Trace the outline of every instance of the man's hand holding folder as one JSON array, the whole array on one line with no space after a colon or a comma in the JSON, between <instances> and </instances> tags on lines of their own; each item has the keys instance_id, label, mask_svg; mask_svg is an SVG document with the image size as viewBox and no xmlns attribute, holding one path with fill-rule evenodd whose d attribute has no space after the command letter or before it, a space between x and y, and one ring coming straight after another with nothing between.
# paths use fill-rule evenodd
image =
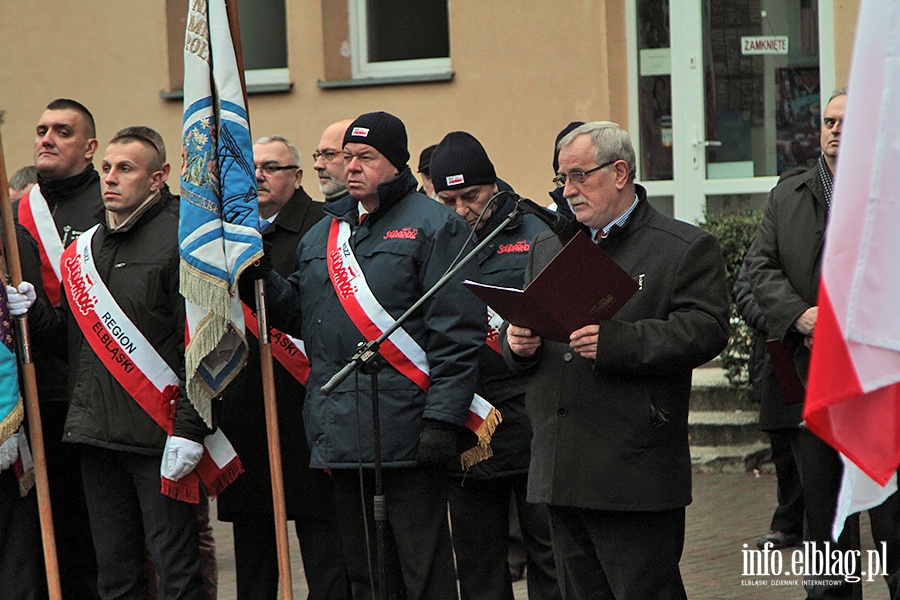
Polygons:
<instances>
[{"instance_id":1,"label":"man's hand holding folder","mask_svg":"<svg viewBox=\"0 0 900 600\"><path fill-rule=\"evenodd\" d=\"M541 340L534 341L535 336L572 345L575 350L584 355L582 350L595 353L599 323L612 317L638 289L638 284L605 253L584 234L580 233L573 237L552 261L523 290L490 286L470 281L463 282L469 289L483 300L496 312L516 328L509 331L510 343L516 353L524 356L534 354ZM528 355L515 350L517 340L525 344L521 349L527 352L530 345L534 347ZM589 347L593 336L593 348ZM523 339L514 340L517 335Z\"/></svg>"}]
</instances>

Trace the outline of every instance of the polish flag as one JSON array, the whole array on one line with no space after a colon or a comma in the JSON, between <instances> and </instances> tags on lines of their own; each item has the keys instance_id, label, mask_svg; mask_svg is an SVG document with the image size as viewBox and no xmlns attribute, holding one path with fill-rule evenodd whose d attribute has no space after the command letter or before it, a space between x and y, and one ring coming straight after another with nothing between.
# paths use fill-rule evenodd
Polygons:
<instances>
[{"instance_id":1,"label":"polish flag","mask_svg":"<svg viewBox=\"0 0 900 600\"><path fill-rule=\"evenodd\" d=\"M900 463L900 167L900 112L896 103L900 93L900 0L864 0L861 4L831 215L826 237L817 319L804 416L810 429L842 454L845 468L834 529L837 539L847 515L879 505L897 489L896 472Z\"/></svg>"}]
</instances>

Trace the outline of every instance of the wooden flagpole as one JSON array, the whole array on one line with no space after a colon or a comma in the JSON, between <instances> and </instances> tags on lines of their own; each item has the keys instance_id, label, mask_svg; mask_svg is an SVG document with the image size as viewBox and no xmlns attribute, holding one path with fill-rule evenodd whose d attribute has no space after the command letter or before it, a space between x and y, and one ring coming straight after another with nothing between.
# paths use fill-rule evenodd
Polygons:
<instances>
[{"instance_id":1,"label":"wooden flagpole","mask_svg":"<svg viewBox=\"0 0 900 600\"><path fill-rule=\"evenodd\" d=\"M291 567L284 490L280 437L275 391L272 347L268 329L263 280L255 280L256 309L258 322L258 333L267 435L267 441L276 535L276 542L279 572L280 596L282 600L293 600ZM225 0L226 10L234 48L249 125L249 105L247 97L239 22L237 0Z\"/></svg>"},{"instance_id":2,"label":"wooden flagpole","mask_svg":"<svg viewBox=\"0 0 900 600\"><path fill-rule=\"evenodd\" d=\"M58 600L62 599L48 480L45 450L34 364L32 360L27 315L15 318L17 330L19 360L22 371L26 412L29 425L29 436L32 450L47 583L50 599ZM1 135L0 137L0 216L2 220L6 265L11 278L11 284L16 287L23 280L17 242L14 218L9 196L7 175Z\"/></svg>"}]
</instances>

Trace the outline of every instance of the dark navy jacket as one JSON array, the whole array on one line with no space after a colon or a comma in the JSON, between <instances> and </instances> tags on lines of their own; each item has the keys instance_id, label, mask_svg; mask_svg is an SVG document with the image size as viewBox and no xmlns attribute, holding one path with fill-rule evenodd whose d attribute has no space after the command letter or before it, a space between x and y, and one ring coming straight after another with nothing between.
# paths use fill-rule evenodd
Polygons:
<instances>
[{"instance_id":1,"label":"dark navy jacket","mask_svg":"<svg viewBox=\"0 0 900 600\"><path fill-rule=\"evenodd\" d=\"M525 391L528 375L521 373L516 373L508 366L501 355L485 344L480 351L479 380L479 393L500 411L503 419L491 441L493 457L474 466L466 476L481 479L527 472L530 458L531 428L525 410ZM535 216L527 214L520 216L506 226L503 230L480 254L481 283L522 289L524 285L524 274L532 241L548 227ZM504 200L478 236L482 239L499 226L513 208L515 202L508 196L503 196Z\"/></svg>"},{"instance_id":2,"label":"dark navy jacket","mask_svg":"<svg viewBox=\"0 0 900 600\"><path fill-rule=\"evenodd\" d=\"M272 325L304 340L312 364L304 415L313 468L354 468L359 458L365 466L373 466L370 377L359 377L359 400L354 390L355 375L350 377L326 398L319 388L347 363L363 338L342 307L329 278L326 261L327 237L333 219L345 220L355 227L358 220L357 201L348 196L325 206L327 218L315 225L303 238L297 251L297 270L287 280L270 273L267 288ZM415 466L416 449L425 417L463 427L477 381L478 352L486 337L485 305L461 285L462 279L479 279L478 268L473 261L404 324L405 331L425 350L430 368L431 387L427 394L388 363L379 375L383 463L386 468ZM378 186L380 204L352 234L351 245L369 286L382 306L396 319L442 276L470 236L467 223L444 206L415 191L416 180L407 167L393 179Z\"/></svg>"}]
</instances>

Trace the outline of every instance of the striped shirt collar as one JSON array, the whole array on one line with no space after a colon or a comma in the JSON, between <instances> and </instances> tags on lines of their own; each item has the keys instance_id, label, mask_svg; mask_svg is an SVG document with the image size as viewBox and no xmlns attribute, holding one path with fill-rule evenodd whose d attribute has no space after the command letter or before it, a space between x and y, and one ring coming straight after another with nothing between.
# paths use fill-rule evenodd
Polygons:
<instances>
[{"instance_id":1,"label":"striped shirt collar","mask_svg":"<svg viewBox=\"0 0 900 600\"><path fill-rule=\"evenodd\" d=\"M632 214L639 201L637 194L633 203L625 212L602 229L590 228L592 240L597 241L598 233L601 233L600 238L605 237L614 226L624 227L631 214Z\"/></svg>"}]
</instances>

